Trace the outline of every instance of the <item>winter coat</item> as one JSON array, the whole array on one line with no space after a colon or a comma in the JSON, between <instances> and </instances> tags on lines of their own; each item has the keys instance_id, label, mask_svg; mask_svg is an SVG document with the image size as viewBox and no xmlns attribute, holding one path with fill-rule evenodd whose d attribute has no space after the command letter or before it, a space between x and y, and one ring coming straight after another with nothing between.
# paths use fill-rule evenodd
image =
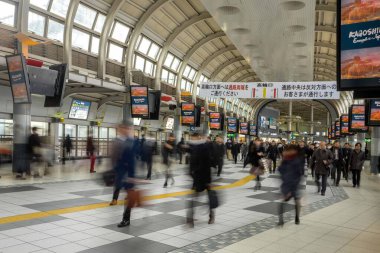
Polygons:
<instances>
[{"instance_id":1,"label":"winter coat","mask_svg":"<svg viewBox=\"0 0 380 253\"><path fill-rule=\"evenodd\" d=\"M287 196L290 192L292 197L296 197L297 190L304 172L303 162L301 157L300 156L296 156L296 157L290 159L284 158L281 164L278 169L281 175L282 182L281 189L281 193L285 196Z\"/></svg>"},{"instance_id":2,"label":"winter coat","mask_svg":"<svg viewBox=\"0 0 380 253\"><path fill-rule=\"evenodd\" d=\"M323 149L317 149L313 154L311 158L310 165L311 168L315 167L314 168L316 174L326 175L329 174L329 166L332 162L333 158L333 155L331 151L327 149L321 150ZM325 165L323 161L324 160L328 162Z\"/></svg>"},{"instance_id":3,"label":"winter coat","mask_svg":"<svg viewBox=\"0 0 380 253\"><path fill-rule=\"evenodd\" d=\"M209 146L209 144L204 141L189 141L190 149L190 174L193 178L194 182L193 186L195 191L200 192L206 190L211 182L211 161L210 157L211 157Z\"/></svg>"},{"instance_id":4,"label":"winter coat","mask_svg":"<svg viewBox=\"0 0 380 253\"><path fill-rule=\"evenodd\" d=\"M277 158L278 154L278 150L277 146L273 145L270 145L267 150L267 155L269 159L274 160Z\"/></svg>"},{"instance_id":5,"label":"winter coat","mask_svg":"<svg viewBox=\"0 0 380 253\"><path fill-rule=\"evenodd\" d=\"M350 170L362 170L362 168L364 164L365 158L365 154L363 151L357 152L354 149L351 153L349 161Z\"/></svg>"}]
</instances>

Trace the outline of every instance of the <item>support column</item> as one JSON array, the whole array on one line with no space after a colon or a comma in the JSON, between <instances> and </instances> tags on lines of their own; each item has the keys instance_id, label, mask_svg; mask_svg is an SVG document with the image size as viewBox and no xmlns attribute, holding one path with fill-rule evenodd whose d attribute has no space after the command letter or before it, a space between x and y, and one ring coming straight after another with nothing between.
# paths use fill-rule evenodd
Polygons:
<instances>
[{"instance_id":1,"label":"support column","mask_svg":"<svg viewBox=\"0 0 380 253\"><path fill-rule=\"evenodd\" d=\"M331 113L327 112L327 119L326 123L327 121L327 126L330 127L330 114Z\"/></svg>"},{"instance_id":2,"label":"support column","mask_svg":"<svg viewBox=\"0 0 380 253\"><path fill-rule=\"evenodd\" d=\"M288 112L289 116L288 129L289 133L288 134L288 141L292 140L291 139L291 135L290 131L292 131L292 104L293 106L292 101L290 101L289 104L289 114Z\"/></svg>"},{"instance_id":3,"label":"support column","mask_svg":"<svg viewBox=\"0 0 380 253\"><path fill-rule=\"evenodd\" d=\"M61 147L60 148L59 137L59 123L54 122L50 124L50 136L52 145L54 149L54 158L58 163L58 158L60 155L59 151ZM63 141L65 137L66 136L63 136Z\"/></svg>"},{"instance_id":4,"label":"support column","mask_svg":"<svg viewBox=\"0 0 380 253\"><path fill-rule=\"evenodd\" d=\"M314 140L314 135L313 137L314 131L314 107L315 106L311 105L311 118L310 133L310 141L313 142Z\"/></svg>"},{"instance_id":5,"label":"support column","mask_svg":"<svg viewBox=\"0 0 380 253\"><path fill-rule=\"evenodd\" d=\"M12 169L13 173L21 173L25 172L30 173L30 160L28 156L29 152L28 147L28 139L31 133L30 129L31 121L31 104L13 104L13 128L14 132L13 147L13 158Z\"/></svg>"},{"instance_id":6,"label":"support column","mask_svg":"<svg viewBox=\"0 0 380 253\"><path fill-rule=\"evenodd\" d=\"M378 174L379 172L379 167L378 169L379 164L380 152L380 127L373 127L371 133L371 155L370 159L371 169L371 174Z\"/></svg>"},{"instance_id":7,"label":"support column","mask_svg":"<svg viewBox=\"0 0 380 253\"><path fill-rule=\"evenodd\" d=\"M182 136L182 128L180 120L180 108L176 108L175 110L174 121L174 135L176 139L177 142L181 140Z\"/></svg>"}]
</instances>

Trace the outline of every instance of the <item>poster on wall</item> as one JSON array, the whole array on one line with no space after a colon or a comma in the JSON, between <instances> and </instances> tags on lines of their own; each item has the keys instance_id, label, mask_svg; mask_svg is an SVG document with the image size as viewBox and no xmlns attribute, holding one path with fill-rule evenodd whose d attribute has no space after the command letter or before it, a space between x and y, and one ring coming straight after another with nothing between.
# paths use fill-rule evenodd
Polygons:
<instances>
[{"instance_id":1,"label":"poster on wall","mask_svg":"<svg viewBox=\"0 0 380 253\"><path fill-rule=\"evenodd\" d=\"M367 132L368 130L368 126L366 126L365 117L365 105L353 105L350 107L349 114L349 131L352 132Z\"/></svg>"},{"instance_id":2,"label":"poster on wall","mask_svg":"<svg viewBox=\"0 0 380 253\"><path fill-rule=\"evenodd\" d=\"M148 87L142 86L131 86L131 90L130 94L131 98L131 112L132 118L138 118L149 119L149 106Z\"/></svg>"},{"instance_id":3,"label":"poster on wall","mask_svg":"<svg viewBox=\"0 0 380 253\"><path fill-rule=\"evenodd\" d=\"M221 130L221 123L222 119L221 117L221 113L217 112L210 112L209 115L209 120L210 130Z\"/></svg>"},{"instance_id":4,"label":"poster on wall","mask_svg":"<svg viewBox=\"0 0 380 253\"><path fill-rule=\"evenodd\" d=\"M227 132L230 133L237 133L237 119L235 118L228 118L227 121Z\"/></svg>"},{"instance_id":5,"label":"poster on wall","mask_svg":"<svg viewBox=\"0 0 380 253\"><path fill-rule=\"evenodd\" d=\"M30 91L29 78L27 72L25 60L24 56L21 54L6 56L7 67L8 71L9 79L14 103L16 104L27 103L31 103L31 96Z\"/></svg>"},{"instance_id":6,"label":"poster on wall","mask_svg":"<svg viewBox=\"0 0 380 253\"><path fill-rule=\"evenodd\" d=\"M195 104L193 103L181 103L181 124L183 125L187 125L191 126L195 124Z\"/></svg>"},{"instance_id":7,"label":"poster on wall","mask_svg":"<svg viewBox=\"0 0 380 253\"><path fill-rule=\"evenodd\" d=\"M248 122L240 122L239 133L243 135L248 135L249 130L248 129Z\"/></svg>"},{"instance_id":8,"label":"poster on wall","mask_svg":"<svg viewBox=\"0 0 380 253\"><path fill-rule=\"evenodd\" d=\"M338 41L337 45L338 61L337 72L338 78L338 88L341 90L348 90L368 88L375 88L380 87L380 72L379 68L380 64L380 1L376 0L338 0L337 4L338 8L337 17L338 25L337 34Z\"/></svg>"},{"instance_id":9,"label":"poster on wall","mask_svg":"<svg viewBox=\"0 0 380 253\"><path fill-rule=\"evenodd\" d=\"M341 115L340 120L341 131L341 135L350 135L349 128L349 117L346 113L346 115Z\"/></svg>"},{"instance_id":10,"label":"poster on wall","mask_svg":"<svg viewBox=\"0 0 380 253\"><path fill-rule=\"evenodd\" d=\"M341 137L340 124L340 120L336 121L335 122L335 136L336 138L340 138Z\"/></svg>"},{"instance_id":11,"label":"poster on wall","mask_svg":"<svg viewBox=\"0 0 380 253\"><path fill-rule=\"evenodd\" d=\"M249 125L249 135L252 136L257 136L257 132L256 125L254 122L255 121L251 121Z\"/></svg>"},{"instance_id":12,"label":"poster on wall","mask_svg":"<svg viewBox=\"0 0 380 253\"><path fill-rule=\"evenodd\" d=\"M91 105L91 102L77 99L73 99L72 102L68 118L72 119L87 120L89 113Z\"/></svg>"},{"instance_id":13,"label":"poster on wall","mask_svg":"<svg viewBox=\"0 0 380 253\"><path fill-rule=\"evenodd\" d=\"M367 126L380 126L380 99L372 99L366 101L366 118Z\"/></svg>"}]
</instances>

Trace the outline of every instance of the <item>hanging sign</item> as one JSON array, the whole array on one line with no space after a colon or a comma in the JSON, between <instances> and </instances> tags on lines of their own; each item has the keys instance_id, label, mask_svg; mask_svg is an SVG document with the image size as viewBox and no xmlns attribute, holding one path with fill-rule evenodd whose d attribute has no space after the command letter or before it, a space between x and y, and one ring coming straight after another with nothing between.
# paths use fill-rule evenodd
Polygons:
<instances>
[{"instance_id":1,"label":"hanging sign","mask_svg":"<svg viewBox=\"0 0 380 253\"><path fill-rule=\"evenodd\" d=\"M240 122L239 133L243 135L248 135L248 122Z\"/></svg>"},{"instance_id":2,"label":"hanging sign","mask_svg":"<svg viewBox=\"0 0 380 253\"><path fill-rule=\"evenodd\" d=\"M336 138L340 138L341 137L340 126L340 121L338 120L339 121L335 121L335 136Z\"/></svg>"},{"instance_id":3,"label":"hanging sign","mask_svg":"<svg viewBox=\"0 0 380 253\"><path fill-rule=\"evenodd\" d=\"M10 84L14 103L17 104L27 103L31 103L31 99L29 79L26 67L25 59L22 54L17 54L15 55L6 56L7 67L8 71L9 79Z\"/></svg>"},{"instance_id":4,"label":"hanging sign","mask_svg":"<svg viewBox=\"0 0 380 253\"><path fill-rule=\"evenodd\" d=\"M217 112L210 112L209 114L209 118L210 130L221 130L221 113Z\"/></svg>"},{"instance_id":5,"label":"hanging sign","mask_svg":"<svg viewBox=\"0 0 380 253\"><path fill-rule=\"evenodd\" d=\"M380 99L372 99L366 101L366 121L368 126L380 126Z\"/></svg>"},{"instance_id":6,"label":"hanging sign","mask_svg":"<svg viewBox=\"0 0 380 253\"><path fill-rule=\"evenodd\" d=\"M350 118L349 125L349 131L352 132L367 132L368 130L368 126L366 126L365 121L365 105L353 105L350 107L349 114L349 120Z\"/></svg>"},{"instance_id":7,"label":"hanging sign","mask_svg":"<svg viewBox=\"0 0 380 253\"><path fill-rule=\"evenodd\" d=\"M328 138L329 140L332 139L332 132L331 127L328 127Z\"/></svg>"},{"instance_id":8,"label":"hanging sign","mask_svg":"<svg viewBox=\"0 0 380 253\"><path fill-rule=\"evenodd\" d=\"M254 121L250 121L249 128L249 135L252 136L257 136L256 123L255 125Z\"/></svg>"},{"instance_id":9,"label":"hanging sign","mask_svg":"<svg viewBox=\"0 0 380 253\"><path fill-rule=\"evenodd\" d=\"M193 103L181 103L181 124L184 125L194 125L195 123L195 104Z\"/></svg>"},{"instance_id":10,"label":"hanging sign","mask_svg":"<svg viewBox=\"0 0 380 253\"><path fill-rule=\"evenodd\" d=\"M338 65L337 72L339 88L342 90L356 90L366 88L376 88L380 87L380 72L379 68L380 56L380 0L338 0L337 5L337 33L338 43L337 41Z\"/></svg>"},{"instance_id":11,"label":"hanging sign","mask_svg":"<svg viewBox=\"0 0 380 253\"><path fill-rule=\"evenodd\" d=\"M148 119L149 117L149 108L148 91L148 87L144 86L131 86L130 88L131 106L131 110L132 118L139 118Z\"/></svg>"},{"instance_id":12,"label":"hanging sign","mask_svg":"<svg viewBox=\"0 0 380 253\"><path fill-rule=\"evenodd\" d=\"M350 135L351 133L349 131L349 116L347 115L342 115L340 118L341 134L342 135Z\"/></svg>"},{"instance_id":13,"label":"hanging sign","mask_svg":"<svg viewBox=\"0 0 380 253\"><path fill-rule=\"evenodd\" d=\"M219 82L201 83L200 88L200 97L223 98L254 98L261 99L265 98L272 99L303 99L301 100L310 99L340 99L340 94L337 90L337 86L335 81L327 81L325 82L320 81L316 82L255 82L241 83Z\"/></svg>"},{"instance_id":14,"label":"hanging sign","mask_svg":"<svg viewBox=\"0 0 380 253\"><path fill-rule=\"evenodd\" d=\"M227 118L227 133L237 133L237 119L235 118Z\"/></svg>"}]
</instances>

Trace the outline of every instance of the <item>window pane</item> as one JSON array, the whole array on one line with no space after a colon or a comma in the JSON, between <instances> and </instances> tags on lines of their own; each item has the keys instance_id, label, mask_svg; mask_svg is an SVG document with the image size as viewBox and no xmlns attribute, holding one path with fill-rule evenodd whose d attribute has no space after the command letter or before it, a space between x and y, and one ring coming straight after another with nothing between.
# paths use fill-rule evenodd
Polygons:
<instances>
[{"instance_id":1,"label":"window pane","mask_svg":"<svg viewBox=\"0 0 380 253\"><path fill-rule=\"evenodd\" d=\"M200 93L200 87L198 85L197 88L196 93L198 97Z\"/></svg>"},{"instance_id":2,"label":"window pane","mask_svg":"<svg viewBox=\"0 0 380 253\"><path fill-rule=\"evenodd\" d=\"M172 60L173 62L174 57L173 55L169 53L168 55L167 53L167 56L165 60L164 65L170 68L171 66Z\"/></svg>"},{"instance_id":3,"label":"window pane","mask_svg":"<svg viewBox=\"0 0 380 253\"><path fill-rule=\"evenodd\" d=\"M88 28L92 28L96 15L97 14L96 11L81 4L78 7L75 17L74 21L79 24L84 26Z\"/></svg>"},{"instance_id":4,"label":"window pane","mask_svg":"<svg viewBox=\"0 0 380 253\"><path fill-rule=\"evenodd\" d=\"M106 16L102 14L98 13L98 15L94 29L94 31L101 33L105 22Z\"/></svg>"},{"instance_id":5,"label":"window pane","mask_svg":"<svg viewBox=\"0 0 380 253\"><path fill-rule=\"evenodd\" d=\"M99 138L107 138L108 136L107 137L108 133L107 134L108 130L109 129L102 127L101 126L99 133L100 131L99 136Z\"/></svg>"},{"instance_id":6,"label":"window pane","mask_svg":"<svg viewBox=\"0 0 380 253\"><path fill-rule=\"evenodd\" d=\"M30 0L30 4L36 6L45 10L47 10L50 0Z\"/></svg>"},{"instance_id":7,"label":"window pane","mask_svg":"<svg viewBox=\"0 0 380 253\"><path fill-rule=\"evenodd\" d=\"M145 73L149 74L149 75L153 76L154 66L155 65L151 62L147 60L146 59L145 69Z\"/></svg>"},{"instance_id":8,"label":"window pane","mask_svg":"<svg viewBox=\"0 0 380 253\"><path fill-rule=\"evenodd\" d=\"M148 38L143 37L143 39L142 39L140 44L138 50L139 51L144 54L146 55L149 49L151 43L152 42L147 39Z\"/></svg>"},{"instance_id":9,"label":"window pane","mask_svg":"<svg viewBox=\"0 0 380 253\"><path fill-rule=\"evenodd\" d=\"M177 71L180 63L180 60L178 58L174 58L171 68L176 71Z\"/></svg>"},{"instance_id":10,"label":"window pane","mask_svg":"<svg viewBox=\"0 0 380 253\"><path fill-rule=\"evenodd\" d=\"M186 88L186 80L182 79L181 84L181 90L185 90Z\"/></svg>"},{"instance_id":11,"label":"window pane","mask_svg":"<svg viewBox=\"0 0 380 253\"><path fill-rule=\"evenodd\" d=\"M50 11L55 14L62 17L66 17L67 12L70 1L68 0L51 0L53 1L52 4Z\"/></svg>"},{"instance_id":12,"label":"window pane","mask_svg":"<svg viewBox=\"0 0 380 253\"><path fill-rule=\"evenodd\" d=\"M169 72L167 70L163 69L161 75L161 80L167 82L168 82L168 76Z\"/></svg>"},{"instance_id":13,"label":"window pane","mask_svg":"<svg viewBox=\"0 0 380 253\"><path fill-rule=\"evenodd\" d=\"M87 131L88 127L86 126L78 126L78 137L85 138L89 137L88 136Z\"/></svg>"},{"instance_id":14,"label":"window pane","mask_svg":"<svg viewBox=\"0 0 380 253\"><path fill-rule=\"evenodd\" d=\"M98 54L99 52L99 38L94 36L92 36L91 49L91 53Z\"/></svg>"},{"instance_id":15,"label":"window pane","mask_svg":"<svg viewBox=\"0 0 380 253\"><path fill-rule=\"evenodd\" d=\"M15 26L15 5L0 1L0 23L11 26Z\"/></svg>"},{"instance_id":16,"label":"window pane","mask_svg":"<svg viewBox=\"0 0 380 253\"><path fill-rule=\"evenodd\" d=\"M121 42L125 43L129 33L130 29L130 28L118 22L116 22L114 26L114 29L111 37Z\"/></svg>"},{"instance_id":17,"label":"window pane","mask_svg":"<svg viewBox=\"0 0 380 253\"><path fill-rule=\"evenodd\" d=\"M114 128L110 128L108 129L109 131L109 139L113 139L116 138L116 129Z\"/></svg>"},{"instance_id":18,"label":"window pane","mask_svg":"<svg viewBox=\"0 0 380 253\"><path fill-rule=\"evenodd\" d=\"M109 47L108 58L114 60L119 61L117 62L122 62L123 56L123 48L112 43L110 43Z\"/></svg>"},{"instance_id":19,"label":"window pane","mask_svg":"<svg viewBox=\"0 0 380 253\"><path fill-rule=\"evenodd\" d=\"M157 45L153 43L152 43L151 47L149 51L148 56L154 59L156 59L158 55L158 53L160 49L161 48Z\"/></svg>"},{"instance_id":20,"label":"window pane","mask_svg":"<svg viewBox=\"0 0 380 253\"><path fill-rule=\"evenodd\" d=\"M37 14L33 12L29 12L28 23L28 29L29 31L41 36L44 36L45 18L46 17Z\"/></svg>"},{"instance_id":21,"label":"window pane","mask_svg":"<svg viewBox=\"0 0 380 253\"><path fill-rule=\"evenodd\" d=\"M90 35L84 32L80 31L76 29L73 29L72 34L72 46L75 47L88 51L90 36Z\"/></svg>"},{"instance_id":22,"label":"window pane","mask_svg":"<svg viewBox=\"0 0 380 253\"><path fill-rule=\"evenodd\" d=\"M191 69L188 78L189 76L189 79L193 80L196 72L195 69Z\"/></svg>"},{"instance_id":23,"label":"window pane","mask_svg":"<svg viewBox=\"0 0 380 253\"><path fill-rule=\"evenodd\" d=\"M184 71L183 76L188 77L191 69L189 66L186 66Z\"/></svg>"},{"instance_id":24,"label":"window pane","mask_svg":"<svg viewBox=\"0 0 380 253\"><path fill-rule=\"evenodd\" d=\"M170 72L169 71L168 83L174 85L175 85L176 79L176 75Z\"/></svg>"},{"instance_id":25,"label":"window pane","mask_svg":"<svg viewBox=\"0 0 380 253\"><path fill-rule=\"evenodd\" d=\"M63 24L50 19L48 25L48 30L47 37L50 39L56 40L62 42L63 42L64 32L64 26Z\"/></svg>"},{"instance_id":26,"label":"window pane","mask_svg":"<svg viewBox=\"0 0 380 253\"><path fill-rule=\"evenodd\" d=\"M135 63L135 69L136 69L140 70L144 72L144 69L145 59L137 55L136 54Z\"/></svg>"}]
</instances>

